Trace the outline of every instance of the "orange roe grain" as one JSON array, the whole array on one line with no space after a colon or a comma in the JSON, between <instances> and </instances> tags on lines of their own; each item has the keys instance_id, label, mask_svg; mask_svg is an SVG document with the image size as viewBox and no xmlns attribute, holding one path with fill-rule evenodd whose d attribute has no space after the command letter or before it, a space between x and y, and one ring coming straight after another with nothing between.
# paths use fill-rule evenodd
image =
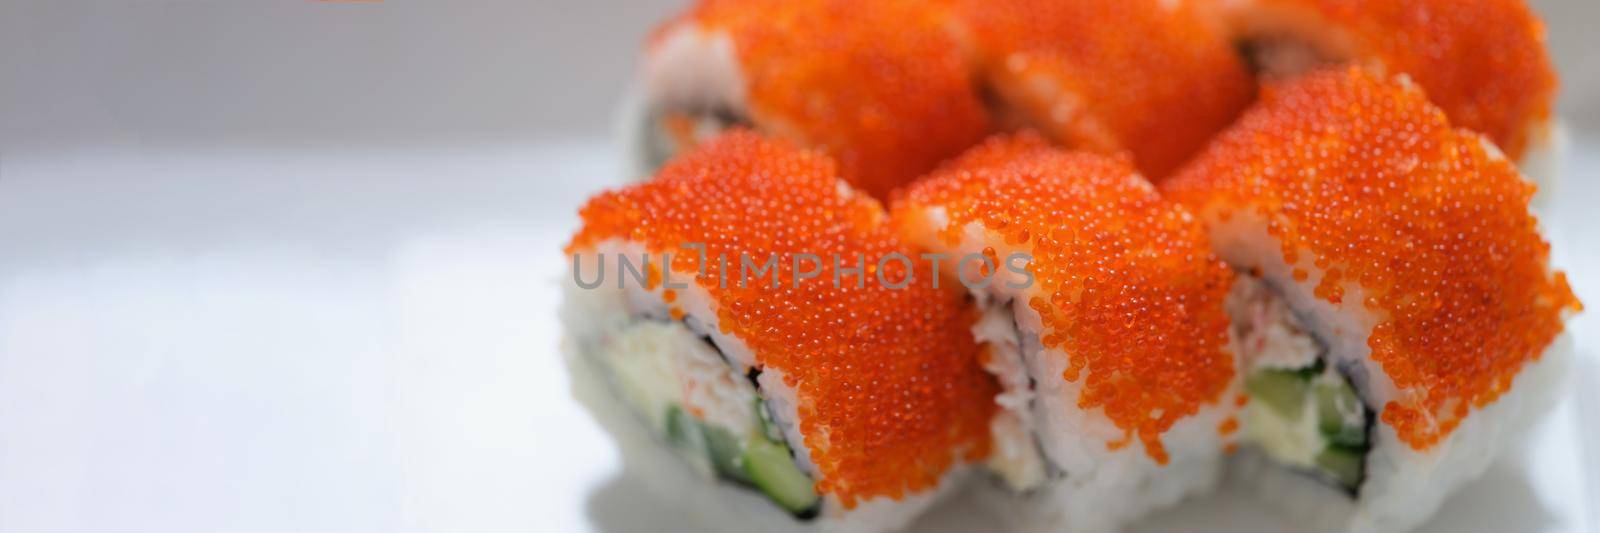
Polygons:
<instances>
[{"instance_id":1,"label":"orange roe grain","mask_svg":"<svg viewBox=\"0 0 1600 533\"><path fill-rule=\"evenodd\" d=\"M1238 419L1236 417L1230 416L1221 423L1218 428L1219 433L1223 435L1230 435L1236 432L1240 426Z\"/></svg>"},{"instance_id":2,"label":"orange roe grain","mask_svg":"<svg viewBox=\"0 0 1600 533\"><path fill-rule=\"evenodd\" d=\"M1178 420L1198 412L1201 405L1220 402L1234 374L1233 359L1227 348L1228 322L1223 303L1232 281L1232 272L1212 254L1200 224L1177 205L1164 201L1127 161L1083 152L1066 152L1048 147L1042 137L1029 133L993 138L905 190L895 203L894 218L901 224L921 224L920 211L941 206L948 215L948 225L938 229L944 242L954 247L970 223L987 228L989 241L1021 243L1017 249L1033 255L1027 266L1036 283L1022 295L1042 319L1041 343L1071 359L1062 379L1083 384L1077 406L1085 410L1100 409L1125 435L1109 445L1118 446L1136 437L1151 457L1163 465L1168 458L1160 436Z\"/></svg>"},{"instance_id":3,"label":"orange roe grain","mask_svg":"<svg viewBox=\"0 0 1600 533\"><path fill-rule=\"evenodd\" d=\"M712 297L719 329L746 342L762 369L779 369L797 393L801 434L819 473L816 490L837 496L846 509L878 495L895 498L932 487L955 462L979 460L989 454L989 425L999 387L978 363L980 349L969 331L975 317L954 288L933 289L929 263L886 262L885 275L893 284L912 273L916 280L898 291L872 280L858 287L848 272L835 288L833 254L839 254L842 268L854 268L856 256L870 264L892 252L917 257L894 234L879 203L842 185L833 162L824 155L738 130L719 136L662 168L655 180L596 196L580 211L584 224L567 248L568 254L591 249L600 242L614 239L639 243L652 253L673 253L671 272L690 277ZM680 252L683 243L704 243L706 258L725 254L735 266L741 253L757 259L777 254L778 289L758 280L741 289L733 266L726 287L720 287L717 266L699 275L699 255ZM795 254L813 254L823 259L819 276L795 285ZM803 260L800 267L809 273L813 264Z\"/></svg>"},{"instance_id":4,"label":"orange roe grain","mask_svg":"<svg viewBox=\"0 0 1600 533\"><path fill-rule=\"evenodd\" d=\"M1285 257L1308 253L1331 273L1320 281L1315 294L1335 305L1343 301L1342 283L1356 283L1366 296L1362 305L1380 317L1368 340L1372 356L1402 393L1383 408L1381 416L1414 449L1427 449L1451 432L1472 407L1486 406L1507 390L1523 365L1537 359L1562 329L1563 314L1582 309L1562 273L1548 271L1548 247L1527 207L1534 190L1508 161L1490 152L1477 134L1452 127L1416 86L1351 67L1313 73L1301 79L1267 87L1261 103L1163 188L1207 218L1217 220L1222 212L1254 212L1266 217L1269 233L1280 239Z\"/></svg>"},{"instance_id":5,"label":"orange roe grain","mask_svg":"<svg viewBox=\"0 0 1600 533\"><path fill-rule=\"evenodd\" d=\"M724 32L731 38L744 79L750 117L757 129L806 145L821 148L837 160L844 179L880 198L978 141L989 131L988 116L944 11L913 0L701 0L686 16L672 24L693 23L704 29Z\"/></svg>"},{"instance_id":6,"label":"orange roe grain","mask_svg":"<svg viewBox=\"0 0 1600 533\"><path fill-rule=\"evenodd\" d=\"M986 77L1003 106L1021 109L1027 121L1067 146L1107 153L1130 150L1139 168L1152 178L1164 177L1202 147L1210 137L1228 125L1249 103L1255 90L1251 75L1221 28L1202 15L1194 3L1157 0L1098 1L1072 0L956 0L958 16L969 28Z\"/></svg>"},{"instance_id":7,"label":"orange roe grain","mask_svg":"<svg viewBox=\"0 0 1600 533\"><path fill-rule=\"evenodd\" d=\"M1255 0L1262 8L1314 14L1318 31L1331 31L1343 39L1354 59L1396 74L1407 73L1449 117L1453 125L1484 133L1513 159L1519 159L1550 116L1558 82L1546 47L1544 25L1523 0Z\"/></svg>"}]
</instances>

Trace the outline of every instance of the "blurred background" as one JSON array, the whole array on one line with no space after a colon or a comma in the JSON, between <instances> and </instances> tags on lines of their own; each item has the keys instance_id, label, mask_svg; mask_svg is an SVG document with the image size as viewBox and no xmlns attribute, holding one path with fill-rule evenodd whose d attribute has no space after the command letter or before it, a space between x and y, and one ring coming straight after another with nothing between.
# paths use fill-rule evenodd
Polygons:
<instances>
[{"instance_id":1,"label":"blurred background","mask_svg":"<svg viewBox=\"0 0 1600 533\"><path fill-rule=\"evenodd\" d=\"M556 294L564 266L559 252L584 197L619 179L612 115L646 31L684 1L134 0L0 0L0 531L619 531L690 528L621 477L609 442L568 397L557 355ZM1582 357L1573 375L1579 391L1546 426L1527 458L1497 469L1446 507L1457 514L1429 526L1434 531L1584 530L1600 522L1599 388L1600 240L1589 230L1600 181L1600 1L1540 0L1563 83L1559 110L1572 134L1563 179L1544 218L1561 264L1592 310L1571 323Z\"/></svg>"}]
</instances>

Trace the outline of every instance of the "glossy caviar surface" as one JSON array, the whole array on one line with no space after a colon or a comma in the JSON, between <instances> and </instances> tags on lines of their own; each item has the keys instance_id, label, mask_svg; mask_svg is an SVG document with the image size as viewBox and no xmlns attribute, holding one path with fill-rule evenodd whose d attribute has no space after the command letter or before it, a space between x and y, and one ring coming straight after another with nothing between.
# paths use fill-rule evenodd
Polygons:
<instances>
[{"instance_id":1,"label":"glossy caviar surface","mask_svg":"<svg viewBox=\"0 0 1600 533\"><path fill-rule=\"evenodd\" d=\"M1004 106L1021 108L1031 123L1067 146L1107 153L1129 150L1145 175L1160 179L1177 167L1238 115L1253 97L1254 81L1221 28L1196 12L1192 2L1166 2L1158 0L1103 1L1008 0L955 0L959 17L969 29L987 77Z\"/></svg>"},{"instance_id":2,"label":"glossy caviar surface","mask_svg":"<svg viewBox=\"0 0 1600 533\"><path fill-rule=\"evenodd\" d=\"M779 369L797 393L801 432L819 473L816 490L837 496L847 509L863 499L884 496L898 499L909 492L931 488L956 461L980 459L989 453L988 427L998 387L977 362L979 350L969 331L974 318L958 291L932 288L929 263L887 260L882 272L889 285L897 285L910 273L915 280L897 291L878 281L877 259L895 253L918 257L895 237L880 204L843 186L829 157L737 130L714 139L665 166L653 181L593 197L580 213L585 224L566 249L578 253L610 238L640 243L652 251L674 253L672 271L691 278L701 268L697 254L678 248L685 243L704 243L709 266L695 281L712 296L720 330L744 340L764 369ZM753 278L740 288L737 259L742 252L760 263L770 254L777 254L779 288L771 288L770 278ZM801 257L799 267L806 272L818 267L817 277L794 284L798 254L815 254L820 264ZM730 257L727 287L720 287L717 256ZM864 259L862 273L849 273L859 256ZM842 283L832 283L836 270Z\"/></svg>"},{"instance_id":3,"label":"glossy caviar surface","mask_svg":"<svg viewBox=\"0 0 1600 533\"><path fill-rule=\"evenodd\" d=\"M1136 437L1155 461L1165 464L1168 457L1160 436L1177 421L1198 411L1200 405L1220 402L1234 373L1232 354L1226 350L1228 321L1223 305L1233 274L1210 251L1202 226L1181 208L1163 199L1125 160L1051 148L1036 134L994 137L908 189L896 202L894 217L898 224L912 226L923 223L922 210L941 206L948 214L948 226L939 229L946 244L956 245L968 224L981 224L991 238L1030 253L1035 286L1023 294L1043 321L1042 344L1071 358L1062 379L1083 384L1078 404L1083 409L1101 408L1126 437L1110 445L1118 448Z\"/></svg>"},{"instance_id":4,"label":"glossy caviar surface","mask_svg":"<svg viewBox=\"0 0 1600 533\"><path fill-rule=\"evenodd\" d=\"M1368 340L1372 357L1400 390L1398 398L1383 407L1381 416L1411 448L1427 449L1451 433L1474 407L1483 407L1508 390L1521 367L1536 359L1562 329L1563 314L1581 309L1563 274L1548 272L1548 249L1527 206L1534 190L1507 161L1488 151L1478 135L1451 127L1444 114L1411 84L1352 67L1327 70L1265 89L1261 102L1188 167L1162 187L1212 222L1250 213L1265 218L1269 235L1281 240L1284 262L1293 265L1305 254L1324 275L1315 287L1315 296L1341 306L1359 305L1379 318ZM1359 287L1363 302L1346 297L1351 287ZM1310 272L1296 267L1295 280L1308 281Z\"/></svg>"},{"instance_id":5,"label":"glossy caviar surface","mask_svg":"<svg viewBox=\"0 0 1600 533\"><path fill-rule=\"evenodd\" d=\"M1453 124L1486 134L1513 159L1520 158L1530 141L1530 130L1550 118L1557 81L1546 47L1543 25L1524 0L1260 0L1263 5L1314 10L1333 27L1345 29L1361 59L1374 60L1392 73L1407 73L1449 117Z\"/></svg>"},{"instance_id":6,"label":"glossy caviar surface","mask_svg":"<svg viewBox=\"0 0 1600 533\"><path fill-rule=\"evenodd\" d=\"M940 162L979 141L989 130L988 118L957 41L947 29L946 13L925 3L909 0L701 0L684 19L730 36L744 76L752 118L759 129L826 151L838 161L845 179L882 199L892 189L930 170Z\"/></svg>"}]
</instances>

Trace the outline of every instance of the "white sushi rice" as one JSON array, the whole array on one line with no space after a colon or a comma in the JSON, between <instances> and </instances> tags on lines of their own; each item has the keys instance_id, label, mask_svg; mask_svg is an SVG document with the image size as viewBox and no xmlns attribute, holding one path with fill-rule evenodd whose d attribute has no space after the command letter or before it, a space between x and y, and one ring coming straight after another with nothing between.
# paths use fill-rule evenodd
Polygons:
<instances>
[{"instance_id":1,"label":"white sushi rice","mask_svg":"<svg viewBox=\"0 0 1600 533\"><path fill-rule=\"evenodd\" d=\"M1539 360L1526 365L1511 390L1487 407L1474 410L1450 435L1426 451L1417 451L1399 440L1393 426L1374 422L1369 439L1371 447L1365 460L1365 477L1356 498L1313 477L1276 466L1257 452L1241 453L1231 467L1230 482L1245 484L1308 531L1339 531L1374 533L1406 531L1425 521L1454 490L1484 472L1496 456L1559 397L1570 344L1563 335ZM1348 377L1365 404L1375 412L1399 395L1395 385L1371 357L1366 341L1380 317L1364 309L1361 287L1347 280L1343 306L1315 297L1313 291L1323 277L1309 253L1302 253L1299 265L1285 264L1279 241L1266 233L1264 219L1245 210L1211 226L1212 242L1223 259L1241 270L1259 267L1264 283L1294 311L1311 334L1327 343L1326 361ZM1310 274L1304 281L1294 282L1290 274L1297 266ZM1273 324L1257 324L1258 328L1272 328Z\"/></svg>"},{"instance_id":2,"label":"white sushi rice","mask_svg":"<svg viewBox=\"0 0 1600 533\"><path fill-rule=\"evenodd\" d=\"M629 276L620 289L617 282L624 275L616 260L624 254L637 264L645 249L636 243L608 240L583 253L581 280L592 281L602 274L596 256L606 257L604 284L592 289L579 288L573 280L566 280L562 318L566 331L563 349L575 396L617 441L626 467L651 486L651 490L713 531L795 531L874 532L899 530L961 483L967 468L954 466L937 487L896 500L884 496L866 500L847 510L832 496L823 499L820 515L811 521L799 521L754 489L714 480L709 467L689 462L668 447L647 414L631 407L603 371L602 359L652 357L648 352L670 350L663 358L705 361L694 346L705 347L701 337L709 337L728 367L719 368L702 364L678 364L679 373L687 369L697 384L735 388L741 384L727 382L726 375L743 376L757 361L742 339L719 332L713 301L707 291L691 281L692 273L674 272L667 277L688 287L678 289L674 305L686 313L683 321L670 320L668 304L662 299L663 285L647 290ZM797 467L813 477L816 473L799 430L796 392L784 383L781 371L768 367L758 375L761 396L796 457ZM653 253L650 260L659 265L661 254ZM725 388L719 394L736 395ZM607 353L623 349L630 353Z\"/></svg>"},{"instance_id":3,"label":"white sushi rice","mask_svg":"<svg viewBox=\"0 0 1600 533\"><path fill-rule=\"evenodd\" d=\"M1015 351L996 349L987 368L998 376L1005 389L998 399L1005 416L998 417L993 430L999 463L990 465L1004 482L986 484L977 490L979 499L1015 531L1109 532L1118 530L1128 523L1158 509L1171 506L1187 496L1211 490L1219 478L1225 441L1217 429L1232 411L1224 402L1202 406L1199 413L1179 421L1161 437L1171 456L1168 465L1157 464L1137 442L1112 450L1107 443L1124 440L1124 433L1098 408L1086 410L1077 407L1083 384L1062 379L1070 360L1069 354L1041 346L1042 320L1025 302L1037 288L1013 289L1006 284L1022 284L1026 277L1000 266L991 284L975 293L986 314L974 329L979 340L1014 338ZM965 226L959 244L947 247L936 233L949 223L943 207L929 207L921 211L920 234L911 236L913 241L951 256L951 267L960 257L992 247L1002 262L1013 253L1028 251L1006 244L999 235L988 233L978 222ZM1042 454L1036 460L1021 458L1030 449ZM1019 369L1026 373L1026 380L1016 375ZM1233 398L1231 390L1220 398Z\"/></svg>"}]
</instances>

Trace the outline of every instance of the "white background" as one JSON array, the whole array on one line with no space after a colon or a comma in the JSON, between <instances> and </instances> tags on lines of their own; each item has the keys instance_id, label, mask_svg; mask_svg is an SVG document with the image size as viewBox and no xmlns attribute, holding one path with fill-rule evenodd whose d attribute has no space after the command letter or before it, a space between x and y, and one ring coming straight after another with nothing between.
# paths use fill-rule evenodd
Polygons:
<instances>
[{"instance_id":1,"label":"white background","mask_svg":"<svg viewBox=\"0 0 1600 533\"><path fill-rule=\"evenodd\" d=\"M569 397L556 353L555 292L563 267L560 251L582 199L618 178L609 117L644 32L677 3L424 1L325 3L300 0L0 0L0 532L113 531L633 531L694 526L672 520L670 507L620 475L612 446ZM1574 393L1518 453L1450 501L1429 531L1593 531L1600 492L1600 316L1597 308L1571 322L1581 357ZM1564 79L1562 110L1575 139L1546 220L1561 264L1592 309L1600 305L1600 248L1591 207L1600 202L1600 57L1591 29L1600 25L1600 2L1541 2ZM1224 494L1159 517L1144 529L1176 531L1189 527L1282 529L1237 495Z\"/></svg>"}]
</instances>

